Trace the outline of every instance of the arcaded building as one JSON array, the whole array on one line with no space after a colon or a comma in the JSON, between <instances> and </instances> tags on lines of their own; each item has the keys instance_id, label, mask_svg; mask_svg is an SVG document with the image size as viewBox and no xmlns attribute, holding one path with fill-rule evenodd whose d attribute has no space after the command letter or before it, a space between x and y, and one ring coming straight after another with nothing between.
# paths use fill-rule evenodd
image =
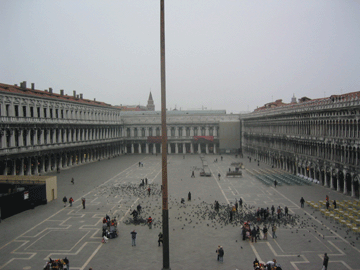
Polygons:
<instances>
[{"instance_id":1,"label":"arcaded building","mask_svg":"<svg viewBox=\"0 0 360 270\"><path fill-rule=\"evenodd\" d=\"M123 111L118 107L98 101L85 99L82 94L77 94L74 90L71 95L67 95L63 89L57 94L50 88L44 91L35 89L34 83L28 89L25 81L18 85L0 84L0 175L36 175L58 170L120 155L141 153L146 154L154 154L161 153L161 113L155 110L155 106L151 92L148 99L147 110L139 111ZM227 114L225 110L215 111L204 110L200 111L167 111L167 133L168 141L167 150L169 154L198 154L202 153L213 154L224 152L230 153L239 152L240 146L239 115ZM230 132L235 128L237 132Z\"/></svg>"},{"instance_id":2,"label":"arcaded building","mask_svg":"<svg viewBox=\"0 0 360 270\"><path fill-rule=\"evenodd\" d=\"M267 104L250 114L244 115L241 122L242 126L243 146L244 155L252 156L275 167L297 174L320 181L321 184L353 197L359 198L360 164L360 92L356 92L339 95L335 95L325 98L317 99L301 98L298 103L294 98L291 103L285 104L280 100Z\"/></svg>"}]
</instances>

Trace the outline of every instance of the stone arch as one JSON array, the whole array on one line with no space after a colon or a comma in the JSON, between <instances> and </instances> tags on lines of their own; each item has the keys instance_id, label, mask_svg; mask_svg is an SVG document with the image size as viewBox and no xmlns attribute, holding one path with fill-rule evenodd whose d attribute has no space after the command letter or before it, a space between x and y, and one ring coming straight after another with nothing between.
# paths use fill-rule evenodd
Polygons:
<instances>
[{"instance_id":1,"label":"stone arch","mask_svg":"<svg viewBox=\"0 0 360 270\"><path fill-rule=\"evenodd\" d=\"M354 194L355 198L359 199L360 197L359 186L360 180L360 176L358 175L356 175L353 179L352 184L353 182L353 186Z\"/></svg>"},{"instance_id":2,"label":"stone arch","mask_svg":"<svg viewBox=\"0 0 360 270\"><path fill-rule=\"evenodd\" d=\"M342 193L344 190L345 177L344 174L342 170L339 170L338 175L339 189Z\"/></svg>"},{"instance_id":3,"label":"stone arch","mask_svg":"<svg viewBox=\"0 0 360 270\"><path fill-rule=\"evenodd\" d=\"M338 179L337 171L338 171L337 169L333 169L331 176L332 185L335 190L337 190L338 185L337 184L337 177Z\"/></svg>"}]
</instances>

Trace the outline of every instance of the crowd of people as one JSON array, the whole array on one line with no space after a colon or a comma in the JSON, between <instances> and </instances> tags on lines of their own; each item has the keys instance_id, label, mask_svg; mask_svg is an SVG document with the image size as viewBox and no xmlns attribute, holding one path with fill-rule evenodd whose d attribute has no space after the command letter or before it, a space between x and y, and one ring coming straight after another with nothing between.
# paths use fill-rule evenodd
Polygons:
<instances>
[{"instance_id":1,"label":"crowd of people","mask_svg":"<svg viewBox=\"0 0 360 270\"><path fill-rule=\"evenodd\" d=\"M112 239L118 237L117 222L116 218L110 219L110 218L106 213L106 215L103 219L102 224L103 222L102 233L102 242L105 243L109 240L107 239Z\"/></svg>"}]
</instances>

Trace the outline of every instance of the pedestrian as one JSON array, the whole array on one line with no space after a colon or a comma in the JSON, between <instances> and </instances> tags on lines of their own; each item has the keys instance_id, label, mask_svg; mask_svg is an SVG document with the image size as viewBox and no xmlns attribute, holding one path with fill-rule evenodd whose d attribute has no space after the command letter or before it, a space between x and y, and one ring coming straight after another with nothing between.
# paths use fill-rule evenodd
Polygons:
<instances>
[{"instance_id":1,"label":"pedestrian","mask_svg":"<svg viewBox=\"0 0 360 270\"><path fill-rule=\"evenodd\" d=\"M326 209L328 210L330 205L328 200L327 202L326 200Z\"/></svg>"},{"instance_id":2,"label":"pedestrian","mask_svg":"<svg viewBox=\"0 0 360 270\"><path fill-rule=\"evenodd\" d=\"M222 246L220 246L219 253L219 261L223 262L224 251Z\"/></svg>"},{"instance_id":3,"label":"pedestrian","mask_svg":"<svg viewBox=\"0 0 360 270\"><path fill-rule=\"evenodd\" d=\"M259 262L257 258L255 258L254 262L253 260L253 264L254 270L258 265L259 267Z\"/></svg>"},{"instance_id":4,"label":"pedestrian","mask_svg":"<svg viewBox=\"0 0 360 270\"><path fill-rule=\"evenodd\" d=\"M223 156L221 156L221 161L223 161Z\"/></svg>"},{"instance_id":5,"label":"pedestrian","mask_svg":"<svg viewBox=\"0 0 360 270\"><path fill-rule=\"evenodd\" d=\"M327 194L326 196L326 200L328 203L329 199L329 196Z\"/></svg>"},{"instance_id":6,"label":"pedestrian","mask_svg":"<svg viewBox=\"0 0 360 270\"><path fill-rule=\"evenodd\" d=\"M147 190L148 192L148 196L150 196L151 188L149 186Z\"/></svg>"},{"instance_id":7,"label":"pedestrian","mask_svg":"<svg viewBox=\"0 0 360 270\"><path fill-rule=\"evenodd\" d=\"M243 203L242 199L243 198L240 198L239 203L239 204L241 208Z\"/></svg>"},{"instance_id":8,"label":"pedestrian","mask_svg":"<svg viewBox=\"0 0 360 270\"><path fill-rule=\"evenodd\" d=\"M272 216L274 215L275 208L273 204L271 208Z\"/></svg>"},{"instance_id":9,"label":"pedestrian","mask_svg":"<svg viewBox=\"0 0 360 270\"><path fill-rule=\"evenodd\" d=\"M235 205L236 213L238 210L238 202L236 200Z\"/></svg>"},{"instance_id":10,"label":"pedestrian","mask_svg":"<svg viewBox=\"0 0 360 270\"><path fill-rule=\"evenodd\" d=\"M302 196L300 201L301 205L301 208L304 208L304 203L305 201L303 197Z\"/></svg>"},{"instance_id":11,"label":"pedestrian","mask_svg":"<svg viewBox=\"0 0 360 270\"><path fill-rule=\"evenodd\" d=\"M219 256L220 244L216 250L217 257L217 261L219 261Z\"/></svg>"},{"instance_id":12,"label":"pedestrian","mask_svg":"<svg viewBox=\"0 0 360 270\"><path fill-rule=\"evenodd\" d=\"M324 254L323 265L323 270L327 270L329 258L327 255L327 253Z\"/></svg>"},{"instance_id":13,"label":"pedestrian","mask_svg":"<svg viewBox=\"0 0 360 270\"><path fill-rule=\"evenodd\" d=\"M66 256L64 260L63 260L66 265L66 269L69 270L70 269L69 266L69 261Z\"/></svg>"},{"instance_id":14,"label":"pedestrian","mask_svg":"<svg viewBox=\"0 0 360 270\"><path fill-rule=\"evenodd\" d=\"M71 196L69 200L70 207L72 207L72 202L73 204L74 200Z\"/></svg>"},{"instance_id":15,"label":"pedestrian","mask_svg":"<svg viewBox=\"0 0 360 270\"><path fill-rule=\"evenodd\" d=\"M257 234L256 230L255 225L253 229L251 232L251 240L253 243L255 238L255 244L257 242L256 237L256 232Z\"/></svg>"},{"instance_id":16,"label":"pedestrian","mask_svg":"<svg viewBox=\"0 0 360 270\"><path fill-rule=\"evenodd\" d=\"M148 180L149 179L145 178L145 184L148 185Z\"/></svg>"},{"instance_id":17,"label":"pedestrian","mask_svg":"<svg viewBox=\"0 0 360 270\"><path fill-rule=\"evenodd\" d=\"M220 182L221 175L222 174L218 173L218 179Z\"/></svg>"},{"instance_id":18,"label":"pedestrian","mask_svg":"<svg viewBox=\"0 0 360 270\"><path fill-rule=\"evenodd\" d=\"M137 206L137 211L140 215L141 209L142 208L140 204Z\"/></svg>"},{"instance_id":19,"label":"pedestrian","mask_svg":"<svg viewBox=\"0 0 360 270\"><path fill-rule=\"evenodd\" d=\"M72 184L74 184L74 178L72 178L71 181Z\"/></svg>"},{"instance_id":20,"label":"pedestrian","mask_svg":"<svg viewBox=\"0 0 360 270\"><path fill-rule=\"evenodd\" d=\"M85 202L86 202L85 198L82 198L82 201L83 209L85 209Z\"/></svg>"},{"instance_id":21,"label":"pedestrian","mask_svg":"<svg viewBox=\"0 0 360 270\"><path fill-rule=\"evenodd\" d=\"M152 229L152 219L150 215L149 218L147 220L149 227L149 229Z\"/></svg>"},{"instance_id":22,"label":"pedestrian","mask_svg":"<svg viewBox=\"0 0 360 270\"><path fill-rule=\"evenodd\" d=\"M266 240L267 240L267 234L268 230L266 226L267 225L264 225L263 230L262 230L264 235L263 239Z\"/></svg>"},{"instance_id":23,"label":"pedestrian","mask_svg":"<svg viewBox=\"0 0 360 270\"><path fill-rule=\"evenodd\" d=\"M191 178L195 178L194 170L193 172L192 170Z\"/></svg>"},{"instance_id":24,"label":"pedestrian","mask_svg":"<svg viewBox=\"0 0 360 270\"><path fill-rule=\"evenodd\" d=\"M276 189L277 183L277 182L278 181L274 180L274 185Z\"/></svg>"},{"instance_id":25,"label":"pedestrian","mask_svg":"<svg viewBox=\"0 0 360 270\"><path fill-rule=\"evenodd\" d=\"M158 246L160 246L160 242L163 243L163 235L161 231L158 235Z\"/></svg>"},{"instance_id":26,"label":"pedestrian","mask_svg":"<svg viewBox=\"0 0 360 270\"><path fill-rule=\"evenodd\" d=\"M279 205L277 209L278 219L282 218L281 217L281 208Z\"/></svg>"},{"instance_id":27,"label":"pedestrian","mask_svg":"<svg viewBox=\"0 0 360 270\"><path fill-rule=\"evenodd\" d=\"M334 209L336 209L336 200L333 201Z\"/></svg>"},{"instance_id":28,"label":"pedestrian","mask_svg":"<svg viewBox=\"0 0 360 270\"><path fill-rule=\"evenodd\" d=\"M191 201L191 193L189 191L188 196L188 201Z\"/></svg>"},{"instance_id":29,"label":"pedestrian","mask_svg":"<svg viewBox=\"0 0 360 270\"><path fill-rule=\"evenodd\" d=\"M231 209L230 211L230 222L232 222L233 217L233 213Z\"/></svg>"},{"instance_id":30,"label":"pedestrian","mask_svg":"<svg viewBox=\"0 0 360 270\"><path fill-rule=\"evenodd\" d=\"M64 207L66 207L67 200L66 196L63 197Z\"/></svg>"},{"instance_id":31,"label":"pedestrian","mask_svg":"<svg viewBox=\"0 0 360 270\"><path fill-rule=\"evenodd\" d=\"M285 206L285 216L288 216L288 208L289 207Z\"/></svg>"},{"instance_id":32,"label":"pedestrian","mask_svg":"<svg viewBox=\"0 0 360 270\"><path fill-rule=\"evenodd\" d=\"M132 242L132 246L136 246L136 241L137 231L136 233L134 229L131 233Z\"/></svg>"},{"instance_id":33,"label":"pedestrian","mask_svg":"<svg viewBox=\"0 0 360 270\"><path fill-rule=\"evenodd\" d=\"M277 238L276 232L276 228L277 230L275 223L272 227L272 236L274 239Z\"/></svg>"},{"instance_id":34,"label":"pedestrian","mask_svg":"<svg viewBox=\"0 0 360 270\"><path fill-rule=\"evenodd\" d=\"M141 162L138 163L139 167L141 166Z\"/></svg>"}]
</instances>

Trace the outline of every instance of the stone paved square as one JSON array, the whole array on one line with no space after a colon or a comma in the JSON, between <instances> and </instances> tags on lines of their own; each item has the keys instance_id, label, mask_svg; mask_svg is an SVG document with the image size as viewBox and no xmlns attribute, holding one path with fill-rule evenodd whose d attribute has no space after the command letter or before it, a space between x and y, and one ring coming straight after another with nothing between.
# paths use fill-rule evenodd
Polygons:
<instances>
[{"instance_id":1,"label":"stone paved square","mask_svg":"<svg viewBox=\"0 0 360 270\"><path fill-rule=\"evenodd\" d=\"M323 216L317 211L308 206L301 208L299 201L302 195L308 201L324 200L326 195L338 201L354 199L319 185L299 185L266 186L253 176L254 172L268 172L275 171L270 166L253 162L230 155L224 155L224 160L220 162L220 155L203 155L213 176L200 178L199 173L202 166L202 158L197 155L168 155L168 162L170 237L170 269L252 269L252 263L255 257L265 262L276 258L284 269L321 269L323 253L327 252L330 258L329 269L360 269L358 259L360 250L358 237L343 226ZM29 269L41 269L49 257L54 259L68 257L70 261L70 269L82 270L91 267L95 270L110 269L162 269L162 247L158 247L158 234L161 230L161 199L160 195L161 175L161 155L126 155L64 170L58 175L58 200L6 219L0 223L0 269L8 270ZM241 226L244 221L236 218L230 224L223 214L216 218L210 216L215 212L212 208L214 201L218 200L224 207L228 204L232 204L241 198L247 206L246 211L254 213L258 207L287 206L291 215L299 215L296 225L287 224L279 227L276 233L279 238L273 239L269 230L268 240L258 240L256 244L248 240L242 241ZM119 238L110 239L106 244L101 244L102 219L107 214L118 217ZM132 210L140 203L143 208L142 218L152 215L154 223L152 230L143 225L127 225ZM244 162L243 178L224 177L233 161ZM140 179L147 177L154 193L148 197L145 189L139 188ZM225 249L224 263L219 263L216 259L216 247L221 244ZM62 196L73 197L75 201L72 207L63 207ZM135 229L138 233L136 247L131 246L130 232ZM81 197L86 197L86 209L82 208ZM189 190L192 195L192 201L186 201ZM191 178L191 173L194 169L196 178ZM143 162L144 167L137 166L139 161ZM181 198L185 198L185 204L180 204ZM70 181L73 176L75 180L75 186ZM219 182L217 178L219 172L222 176Z\"/></svg>"}]
</instances>

